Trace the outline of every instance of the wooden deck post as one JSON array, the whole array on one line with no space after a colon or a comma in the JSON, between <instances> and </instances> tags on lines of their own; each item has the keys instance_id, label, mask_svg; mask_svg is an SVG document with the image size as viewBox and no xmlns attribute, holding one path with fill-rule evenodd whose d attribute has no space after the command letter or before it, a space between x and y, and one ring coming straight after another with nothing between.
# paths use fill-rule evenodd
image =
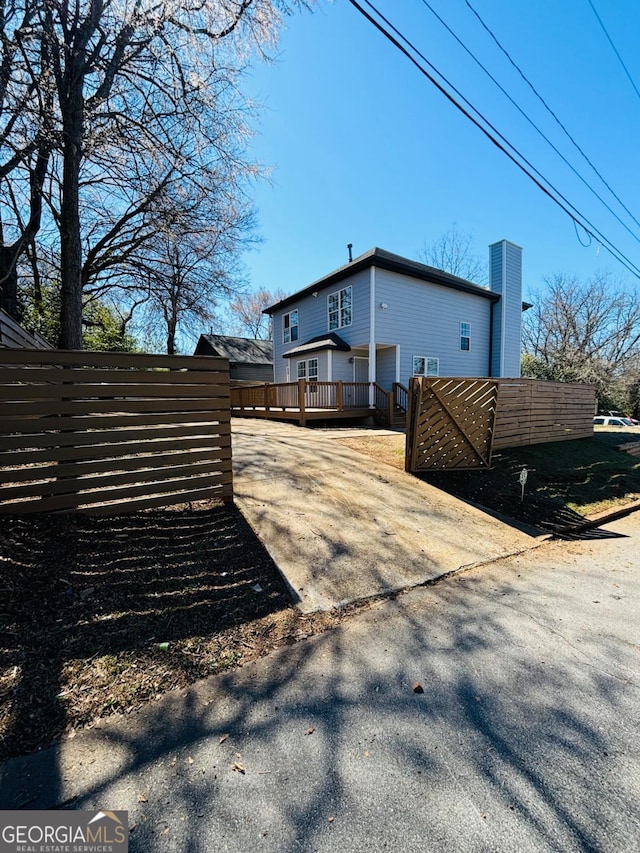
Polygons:
<instances>
[{"instance_id":1,"label":"wooden deck post","mask_svg":"<svg viewBox=\"0 0 640 853\"><path fill-rule=\"evenodd\" d=\"M343 392L342 381L336 381L336 408L340 413L343 409Z\"/></svg>"},{"instance_id":2,"label":"wooden deck post","mask_svg":"<svg viewBox=\"0 0 640 853\"><path fill-rule=\"evenodd\" d=\"M393 391L387 391L387 410L388 426L391 427L393 423L394 405L394 395Z\"/></svg>"},{"instance_id":3,"label":"wooden deck post","mask_svg":"<svg viewBox=\"0 0 640 853\"><path fill-rule=\"evenodd\" d=\"M306 380L302 379L298 379L298 407L300 411L299 424L304 427L306 422L305 413L305 392Z\"/></svg>"},{"instance_id":4,"label":"wooden deck post","mask_svg":"<svg viewBox=\"0 0 640 853\"><path fill-rule=\"evenodd\" d=\"M269 383L264 383L264 402L265 412L268 412L270 410L269 395Z\"/></svg>"}]
</instances>

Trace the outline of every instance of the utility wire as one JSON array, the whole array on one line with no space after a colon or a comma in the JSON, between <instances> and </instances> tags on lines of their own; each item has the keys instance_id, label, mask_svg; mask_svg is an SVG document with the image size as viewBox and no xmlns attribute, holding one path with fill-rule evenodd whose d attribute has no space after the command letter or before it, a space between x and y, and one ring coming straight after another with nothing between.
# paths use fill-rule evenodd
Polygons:
<instances>
[{"instance_id":1,"label":"utility wire","mask_svg":"<svg viewBox=\"0 0 640 853\"><path fill-rule=\"evenodd\" d=\"M427 0L422 0L423 5L431 12L472 59L484 72L531 126L545 141L591 193L602 203L611 214L636 242L640 243L640 238L623 220L597 191L572 164L520 106L486 67L464 43L442 18ZM627 211L632 217L640 228L640 223Z\"/></svg>"},{"instance_id":2,"label":"utility wire","mask_svg":"<svg viewBox=\"0 0 640 853\"><path fill-rule=\"evenodd\" d=\"M547 111L552 117L585 161L616 200L636 224L640 227L640 222L622 200L587 155L560 119L512 57L474 7L469 0L464 0L467 6L500 50ZM587 0L590 4L591 0Z\"/></svg>"},{"instance_id":3,"label":"utility wire","mask_svg":"<svg viewBox=\"0 0 640 853\"><path fill-rule=\"evenodd\" d=\"M610 45L619 61L637 96L640 98L640 93L628 69L616 47L596 9L592 1L593 0L587 0Z\"/></svg>"},{"instance_id":4,"label":"utility wire","mask_svg":"<svg viewBox=\"0 0 640 853\"><path fill-rule=\"evenodd\" d=\"M403 45L355 0L348 0L356 9L418 68L421 73L500 150L575 222L579 224L591 237L597 238L607 251L636 277L640 279L640 269L608 240L587 217L582 214L477 110L420 52L369 0L363 0L367 5L430 68L468 105L468 110L430 73L418 61ZM473 116L469 109L480 116L481 121ZM481 122L488 126L489 130Z\"/></svg>"}]
</instances>

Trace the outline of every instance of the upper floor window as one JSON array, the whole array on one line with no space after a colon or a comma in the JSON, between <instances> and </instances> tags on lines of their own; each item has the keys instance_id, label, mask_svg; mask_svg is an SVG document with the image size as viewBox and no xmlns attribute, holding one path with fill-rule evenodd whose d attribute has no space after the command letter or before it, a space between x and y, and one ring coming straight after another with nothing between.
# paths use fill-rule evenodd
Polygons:
<instances>
[{"instance_id":1,"label":"upper floor window","mask_svg":"<svg viewBox=\"0 0 640 853\"><path fill-rule=\"evenodd\" d=\"M460 322L460 350L465 351L470 351L470 324L465 322Z\"/></svg>"},{"instance_id":2,"label":"upper floor window","mask_svg":"<svg viewBox=\"0 0 640 853\"><path fill-rule=\"evenodd\" d=\"M298 309L295 309L283 315L283 343L288 343L298 341Z\"/></svg>"},{"instance_id":3,"label":"upper floor window","mask_svg":"<svg viewBox=\"0 0 640 853\"><path fill-rule=\"evenodd\" d=\"M352 286L348 286L340 290L328 295L328 310L329 330L341 328L352 324Z\"/></svg>"},{"instance_id":4,"label":"upper floor window","mask_svg":"<svg viewBox=\"0 0 640 853\"><path fill-rule=\"evenodd\" d=\"M439 359L435 357L413 356L413 376L439 377Z\"/></svg>"}]
</instances>

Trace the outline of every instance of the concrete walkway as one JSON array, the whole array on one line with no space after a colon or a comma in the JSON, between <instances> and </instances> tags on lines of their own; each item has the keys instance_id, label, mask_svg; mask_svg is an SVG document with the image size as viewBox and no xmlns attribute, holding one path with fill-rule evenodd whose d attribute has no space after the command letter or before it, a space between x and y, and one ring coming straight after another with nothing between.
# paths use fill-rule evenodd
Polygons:
<instances>
[{"instance_id":1,"label":"concrete walkway","mask_svg":"<svg viewBox=\"0 0 640 853\"><path fill-rule=\"evenodd\" d=\"M423 583L464 566L518 552L536 543L534 538L389 465L379 463L335 441L346 431L310 429L273 421L233 419L234 500L272 556L304 611L327 609L363 598Z\"/></svg>"}]
</instances>

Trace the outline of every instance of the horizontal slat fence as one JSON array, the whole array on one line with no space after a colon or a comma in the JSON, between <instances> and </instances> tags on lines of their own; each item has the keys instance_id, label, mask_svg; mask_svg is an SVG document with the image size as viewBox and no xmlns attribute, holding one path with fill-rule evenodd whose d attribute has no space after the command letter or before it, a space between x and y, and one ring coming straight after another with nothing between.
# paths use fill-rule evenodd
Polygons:
<instances>
[{"instance_id":1,"label":"horizontal slat fence","mask_svg":"<svg viewBox=\"0 0 640 853\"><path fill-rule=\"evenodd\" d=\"M406 470L416 472L490 467L492 450L592 437L596 397L594 386L577 383L564 383L527 379L483 379L414 377L411 382L406 451Z\"/></svg>"},{"instance_id":2,"label":"horizontal slat fence","mask_svg":"<svg viewBox=\"0 0 640 853\"><path fill-rule=\"evenodd\" d=\"M500 379L499 392L493 447L496 449L591 437L593 433L593 419L596 401L595 386L577 383L565 383L528 379Z\"/></svg>"},{"instance_id":3,"label":"horizontal slat fence","mask_svg":"<svg viewBox=\"0 0 640 853\"><path fill-rule=\"evenodd\" d=\"M7 349L0 351L0 513L22 514L37 512L79 511L96 514L108 514L211 498L232 499L232 487L228 360L211 357L183 357L104 353Z\"/></svg>"}]
</instances>

